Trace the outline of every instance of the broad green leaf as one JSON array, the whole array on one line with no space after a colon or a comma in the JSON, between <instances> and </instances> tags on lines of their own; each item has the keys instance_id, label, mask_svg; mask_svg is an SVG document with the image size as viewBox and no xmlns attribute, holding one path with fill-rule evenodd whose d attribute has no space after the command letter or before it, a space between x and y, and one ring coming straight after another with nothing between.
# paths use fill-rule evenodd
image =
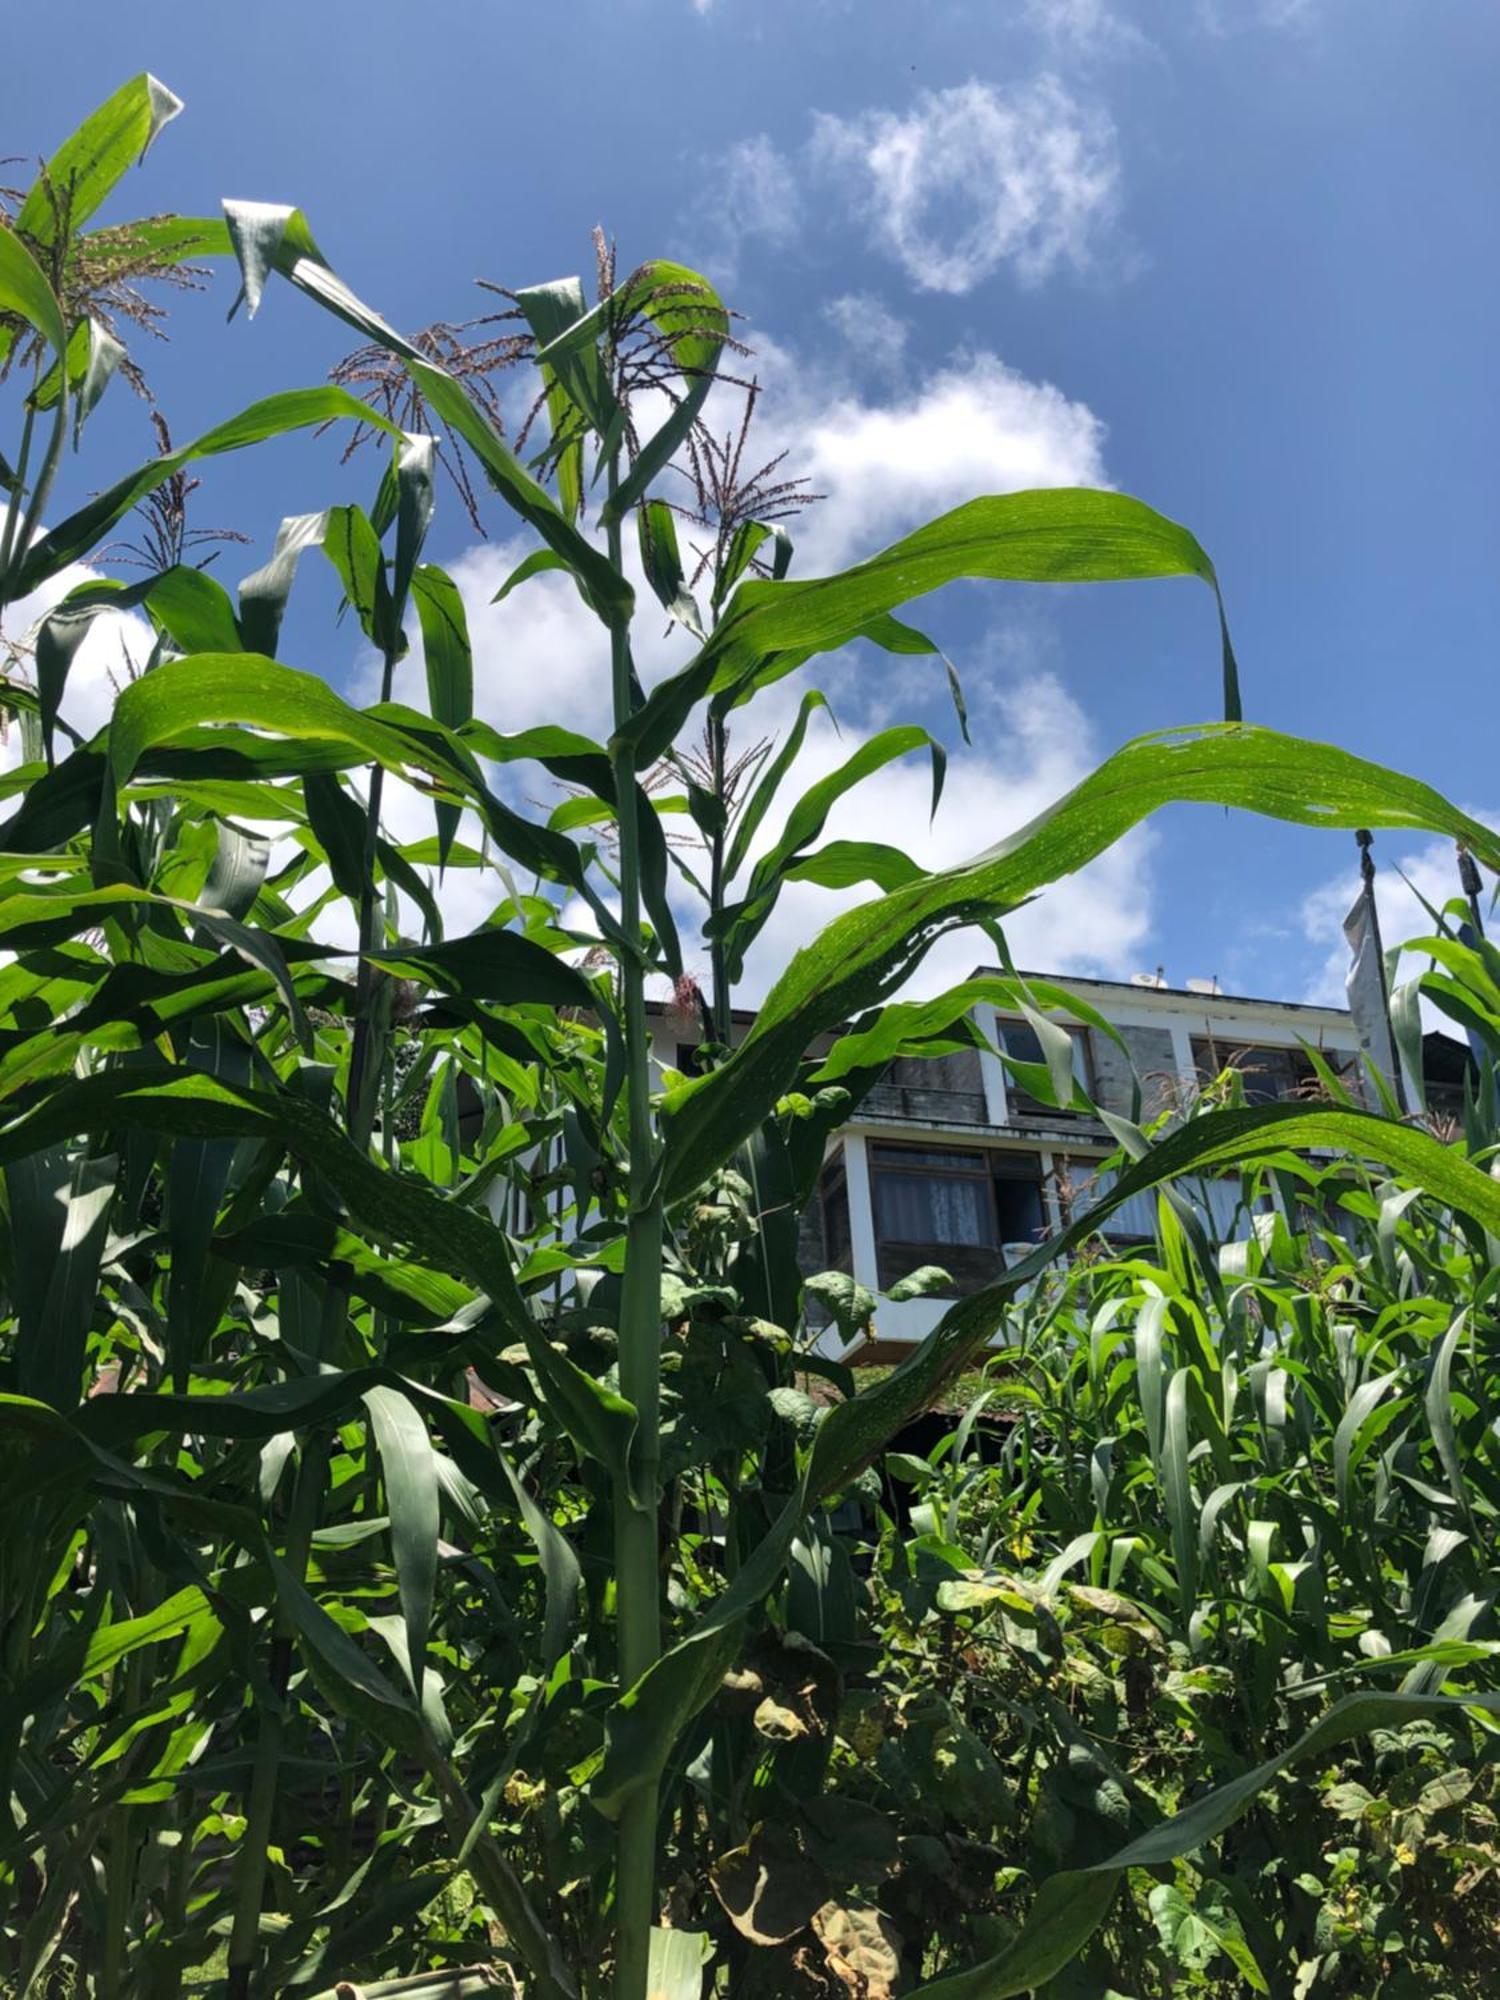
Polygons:
<instances>
[{"instance_id":1,"label":"broad green leaf","mask_svg":"<svg viewBox=\"0 0 1500 2000\"><path fill-rule=\"evenodd\" d=\"M465 610L459 590L447 573L433 565L419 565L413 575L413 589L423 640L429 707L434 718L448 728L458 730L473 716L473 661ZM439 800L435 807L438 834L440 871L446 867L460 821L460 808Z\"/></svg>"},{"instance_id":2,"label":"broad green leaf","mask_svg":"<svg viewBox=\"0 0 1500 2000\"><path fill-rule=\"evenodd\" d=\"M1341 1511L1346 1511L1349 1504L1349 1483L1352 1466L1368 1424L1375 1418L1378 1405L1400 1378L1395 1372L1364 1382L1351 1397L1335 1434L1333 1452L1336 1500Z\"/></svg>"},{"instance_id":3,"label":"broad green leaf","mask_svg":"<svg viewBox=\"0 0 1500 2000\"><path fill-rule=\"evenodd\" d=\"M926 730L911 724L880 732L865 743L832 772L809 788L793 807L777 840L754 866L743 902L726 910L718 927L728 947L731 977L738 977L743 968L744 954L773 910L784 872L821 833L835 804L869 775L917 749L927 748L932 756L934 812L940 797L946 758L941 746Z\"/></svg>"},{"instance_id":4,"label":"broad green leaf","mask_svg":"<svg viewBox=\"0 0 1500 2000\"><path fill-rule=\"evenodd\" d=\"M566 1653L577 1616L582 1573L577 1556L545 1507L533 1498L504 1453L499 1453L500 1464L538 1552L545 1583L545 1605L542 1662L544 1671L550 1673Z\"/></svg>"},{"instance_id":5,"label":"broad green leaf","mask_svg":"<svg viewBox=\"0 0 1500 2000\"><path fill-rule=\"evenodd\" d=\"M63 226L70 234L82 228L132 166L140 162L163 127L182 110L182 101L155 77L142 72L120 87L79 126L48 160L46 176L35 182L15 216L15 230L39 243L51 245Z\"/></svg>"},{"instance_id":6,"label":"broad green leaf","mask_svg":"<svg viewBox=\"0 0 1500 2000\"><path fill-rule=\"evenodd\" d=\"M241 581L239 588L239 622L245 650L275 657L282 619L302 553L321 544L327 526L327 510L285 517L279 525L271 557L263 567Z\"/></svg>"},{"instance_id":7,"label":"broad green leaf","mask_svg":"<svg viewBox=\"0 0 1500 2000\"><path fill-rule=\"evenodd\" d=\"M802 698L795 721L775 755L758 779L754 789L735 818L733 835L726 856L726 877L732 881L745 865L751 845L788 771L800 752L812 714L818 709L828 709L826 697L819 690L809 690Z\"/></svg>"},{"instance_id":8,"label":"broad green leaf","mask_svg":"<svg viewBox=\"0 0 1500 2000\"><path fill-rule=\"evenodd\" d=\"M73 562L84 560L108 532L141 500L192 461L244 448L286 433L343 419L398 435L397 428L344 390L331 386L285 392L259 401L190 443L162 454L111 485L35 542L8 588L13 597L25 595ZM0 261L6 255L0 243Z\"/></svg>"},{"instance_id":9,"label":"broad green leaf","mask_svg":"<svg viewBox=\"0 0 1500 2000\"><path fill-rule=\"evenodd\" d=\"M104 326L89 315L76 325L69 341L66 367L67 385L72 401L74 450L78 448L83 427L127 353L124 345ZM30 399L38 410L54 408L63 386L64 372L61 362L55 361Z\"/></svg>"},{"instance_id":10,"label":"broad green leaf","mask_svg":"<svg viewBox=\"0 0 1500 2000\"><path fill-rule=\"evenodd\" d=\"M420 1706L437 1571L437 1547L440 1522L439 1483L434 1451L425 1423L408 1397L384 1385L367 1391L364 1397L380 1459L414 1696Z\"/></svg>"},{"instance_id":11,"label":"broad green leaf","mask_svg":"<svg viewBox=\"0 0 1500 2000\"><path fill-rule=\"evenodd\" d=\"M1187 1368L1177 1368L1168 1383L1163 1416L1161 1471L1178 1581L1179 1602L1184 1624L1189 1622L1197 1596L1197 1520L1189 1469L1190 1440L1187 1419L1187 1390L1190 1377Z\"/></svg>"},{"instance_id":12,"label":"broad green leaf","mask_svg":"<svg viewBox=\"0 0 1500 2000\"><path fill-rule=\"evenodd\" d=\"M86 1342L94 1314L99 1270L120 1164L114 1156L93 1157L52 1146L7 1165L5 1176L10 1222L13 1268L10 1276L17 1321L15 1341L16 1385L23 1394L65 1411L74 1408L82 1392Z\"/></svg>"},{"instance_id":13,"label":"broad green leaf","mask_svg":"<svg viewBox=\"0 0 1500 2000\"><path fill-rule=\"evenodd\" d=\"M43 271L14 230L0 227L0 310L20 315L47 341L55 355L62 356L67 352L68 340L60 305ZM11 598L26 595L27 586L23 583L8 593Z\"/></svg>"},{"instance_id":14,"label":"broad green leaf","mask_svg":"<svg viewBox=\"0 0 1500 2000\"><path fill-rule=\"evenodd\" d=\"M484 785L474 755L455 737L428 718L390 704L369 711L351 708L321 679L256 655L205 654L165 664L128 686L117 701L107 737L108 768L117 795L149 753L168 747L217 747L225 732L208 730L208 724L240 724L244 730L275 731L289 746L281 753L262 736L235 739L237 749L260 745L269 763L283 757L290 769L325 768L305 755L310 746L325 746L347 764L375 760L403 778L424 773L471 803L498 846L538 872L567 881L596 904L574 845L514 812ZM13 835L14 821L0 833L0 841Z\"/></svg>"},{"instance_id":15,"label":"broad green leaf","mask_svg":"<svg viewBox=\"0 0 1500 2000\"><path fill-rule=\"evenodd\" d=\"M79 1675L85 1681L108 1671L139 1648L179 1636L195 1625L217 1629L219 1622L211 1610L201 1588L190 1584L141 1615L98 1626L90 1640Z\"/></svg>"},{"instance_id":16,"label":"broad green leaf","mask_svg":"<svg viewBox=\"0 0 1500 2000\"><path fill-rule=\"evenodd\" d=\"M819 652L838 649L898 606L961 577L1046 583L1075 583L1173 576L1199 576L1220 597L1212 562L1189 532L1128 495L1085 489L1049 489L975 499L928 524L870 559L832 577L794 581L750 581L740 584L709 641L685 667L658 686L626 731L642 764L654 762L675 737L693 706L706 695L739 689L764 669L772 678ZM1225 719L1236 722L1240 715L1237 668L1220 604Z\"/></svg>"}]
</instances>

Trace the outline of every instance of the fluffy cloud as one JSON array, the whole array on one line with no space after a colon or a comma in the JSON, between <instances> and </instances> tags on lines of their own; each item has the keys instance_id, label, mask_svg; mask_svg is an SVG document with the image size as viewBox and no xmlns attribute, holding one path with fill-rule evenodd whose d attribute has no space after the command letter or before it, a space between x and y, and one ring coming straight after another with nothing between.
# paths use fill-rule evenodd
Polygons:
<instances>
[{"instance_id":1,"label":"fluffy cloud","mask_svg":"<svg viewBox=\"0 0 1500 2000\"><path fill-rule=\"evenodd\" d=\"M826 496L797 526L800 572L813 574L867 554L920 521L975 495L1047 486L1107 483L1102 456L1104 425L1085 404L1070 399L1051 384L1031 381L987 351L955 358L903 395L874 400L855 391L833 392L815 376L800 376L784 385L778 370L771 374L768 429L788 444L790 469L807 474L813 490Z\"/></svg>"},{"instance_id":2,"label":"fluffy cloud","mask_svg":"<svg viewBox=\"0 0 1500 2000\"><path fill-rule=\"evenodd\" d=\"M898 381L906 361L910 330L908 324L871 293L850 293L833 298L823 307L822 318L838 335L848 356L863 374L887 385Z\"/></svg>"},{"instance_id":3,"label":"fluffy cloud","mask_svg":"<svg viewBox=\"0 0 1500 2000\"><path fill-rule=\"evenodd\" d=\"M801 186L797 165L763 133L736 142L705 168L689 224L703 248L698 253L702 265L727 284L737 276L743 244L754 239L775 247L789 243L797 235L802 215Z\"/></svg>"},{"instance_id":4,"label":"fluffy cloud","mask_svg":"<svg viewBox=\"0 0 1500 2000\"><path fill-rule=\"evenodd\" d=\"M816 117L810 157L815 167L840 185L852 210L865 221L873 245L894 259L919 289L964 295L1009 263L1025 282L1038 282L1063 263L1086 268L1118 210L1120 170L1115 130L1107 114L1081 105L1056 77L1046 75L1010 91L977 80L942 91L923 91L909 111L870 110L847 119L823 112Z\"/></svg>"},{"instance_id":5,"label":"fluffy cloud","mask_svg":"<svg viewBox=\"0 0 1500 2000\"><path fill-rule=\"evenodd\" d=\"M849 116L816 112L808 141L785 153L765 133L740 141L702 169L702 187L685 227L697 238L702 266L727 279L734 275L744 243L754 238L782 247L794 238L808 209L803 186L819 189L818 216L862 223L873 250L890 257L919 290L964 295L1008 265L1026 283L1038 283L1060 265L1093 266L1118 212L1121 175L1116 130L1106 111L1083 104L1052 74L1009 88L977 81L918 95L908 110L871 109Z\"/></svg>"},{"instance_id":6,"label":"fluffy cloud","mask_svg":"<svg viewBox=\"0 0 1500 2000\"><path fill-rule=\"evenodd\" d=\"M1027 23L1046 37L1053 45L1072 54L1090 57L1121 54L1149 48L1149 42L1136 24L1110 6L1107 0L1026 0Z\"/></svg>"},{"instance_id":7,"label":"fluffy cloud","mask_svg":"<svg viewBox=\"0 0 1500 2000\"><path fill-rule=\"evenodd\" d=\"M1321 0L1198 0L1198 18L1203 27L1213 34L1228 35L1259 28L1282 29L1307 29L1313 26L1320 10Z\"/></svg>"}]
</instances>

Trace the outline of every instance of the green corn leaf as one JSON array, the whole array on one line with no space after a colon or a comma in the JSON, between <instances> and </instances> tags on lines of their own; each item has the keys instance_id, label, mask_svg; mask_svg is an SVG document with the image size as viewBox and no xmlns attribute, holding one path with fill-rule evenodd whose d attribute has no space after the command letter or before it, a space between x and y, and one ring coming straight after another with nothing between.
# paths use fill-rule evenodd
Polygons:
<instances>
[{"instance_id":1,"label":"green corn leaf","mask_svg":"<svg viewBox=\"0 0 1500 2000\"><path fill-rule=\"evenodd\" d=\"M258 402L191 442L158 456L111 485L36 541L8 588L12 596L24 596L71 563L84 560L99 542L137 503L194 460L244 448L293 431L343 419L399 435L399 429L344 390L331 386L283 392ZM0 279L4 270L5 248L0 243Z\"/></svg>"},{"instance_id":2,"label":"green corn leaf","mask_svg":"<svg viewBox=\"0 0 1500 2000\"><path fill-rule=\"evenodd\" d=\"M518 1293L505 1239L488 1221L401 1174L383 1169L353 1146L337 1125L311 1102L288 1094L272 1095L188 1070L164 1070L143 1081L139 1074L116 1069L66 1084L31 1112L0 1129L0 1166L38 1151L64 1137L118 1129L155 1131L177 1137L254 1138L283 1145L309 1160L342 1197L366 1234L410 1247L435 1268L459 1271L488 1296L518 1338L531 1332L533 1324Z\"/></svg>"},{"instance_id":3,"label":"green corn leaf","mask_svg":"<svg viewBox=\"0 0 1500 2000\"><path fill-rule=\"evenodd\" d=\"M746 862L750 847L788 771L800 752L812 714L819 709L829 709L826 697L819 690L809 690L802 699L793 725L775 756L760 777L735 820L734 831L726 856L726 877L731 880L739 874Z\"/></svg>"},{"instance_id":4,"label":"green corn leaf","mask_svg":"<svg viewBox=\"0 0 1500 2000\"><path fill-rule=\"evenodd\" d=\"M178 565L129 587L108 579L94 579L77 586L39 622L36 638L37 690L44 746L49 754L67 680L78 650L98 617L143 606L183 653L241 651L241 637L232 605L220 585L202 571Z\"/></svg>"},{"instance_id":5,"label":"green corn leaf","mask_svg":"<svg viewBox=\"0 0 1500 2000\"><path fill-rule=\"evenodd\" d=\"M0 228L0 309L20 315L44 338L58 357L67 353L68 339L60 305L43 271L14 230ZM18 597L25 595L28 587L23 582L8 595Z\"/></svg>"},{"instance_id":6,"label":"green corn leaf","mask_svg":"<svg viewBox=\"0 0 1500 2000\"><path fill-rule=\"evenodd\" d=\"M459 590L447 573L433 565L419 565L413 574L413 590L423 639L429 706L433 717L449 729L460 730L473 716L473 660L465 610ZM437 801L435 807L439 847L439 872L446 868L460 821L460 809L449 802Z\"/></svg>"},{"instance_id":7,"label":"green corn leaf","mask_svg":"<svg viewBox=\"0 0 1500 2000\"><path fill-rule=\"evenodd\" d=\"M103 324L88 316L75 327L68 345L66 368L68 386L72 402L74 450L78 448L84 424L96 406L127 352L123 345ZM29 400L39 411L54 407L62 390L64 370L61 362L55 361Z\"/></svg>"},{"instance_id":8,"label":"green corn leaf","mask_svg":"<svg viewBox=\"0 0 1500 2000\"><path fill-rule=\"evenodd\" d=\"M75 233L97 210L125 174L144 157L161 129L182 110L182 101L155 77L143 72L128 81L99 106L55 152L48 163L46 176L33 185L16 215L14 226L19 233L45 246L56 242L60 226ZM64 201L60 212L48 185Z\"/></svg>"},{"instance_id":9,"label":"green corn leaf","mask_svg":"<svg viewBox=\"0 0 1500 2000\"><path fill-rule=\"evenodd\" d=\"M10 1217L13 1268L10 1276L17 1321L15 1355L20 1393L65 1411L74 1408L81 1394L87 1338L94 1313L98 1276L120 1164L115 1156L86 1157L54 1145L8 1164L5 1177Z\"/></svg>"},{"instance_id":10,"label":"green corn leaf","mask_svg":"<svg viewBox=\"0 0 1500 2000\"><path fill-rule=\"evenodd\" d=\"M321 545L327 527L327 511L285 517L279 525L271 557L263 567L241 581L239 588L239 622L245 650L271 657L276 653L282 619L303 551Z\"/></svg>"},{"instance_id":11,"label":"green corn leaf","mask_svg":"<svg viewBox=\"0 0 1500 2000\"><path fill-rule=\"evenodd\" d=\"M744 902L725 911L721 923L708 927L724 936L728 949L731 978L740 976L746 951L770 915L778 895L784 871L821 832L835 803L876 771L919 748L927 748L932 758L934 812L940 799L946 759L941 745L924 729L910 724L881 732L861 746L842 765L812 786L790 811L778 841L754 866Z\"/></svg>"},{"instance_id":12,"label":"green corn leaf","mask_svg":"<svg viewBox=\"0 0 1500 2000\"><path fill-rule=\"evenodd\" d=\"M175 1389L185 1391L190 1372L222 1307L226 1275L222 1264L210 1265L210 1245L233 1165L236 1147L232 1137L185 1138L172 1148L167 1169L167 1234L171 1257L167 1289L167 1349ZM233 1082L247 1081L250 1065L248 1047L221 1018L217 1016L196 1027L187 1052L189 1062L203 1073Z\"/></svg>"},{"instance_id":13,"label":"green corn leaf","mask_svg":"<svg viewBox=\"0 0 1500 2000\"><path fill-rule=\"evenodd\" d=\"M546 1509L534 1500L502 1451L499 1456L501 1468L537 1549L545 1584L545 1604L542 1667L549 1675L566 1653L577 1616L582 1574L578 1558Z\"/></svg>"},{"instance_id":14,"label":"green corn leaf","mask_svg":"<svg viewBox=\"0 0 1500 2000\"><path fill-rule=\"evenodd\" d=\"M1034 582L1073 583L1191 575L1207 581L1219 602L1219 589L1212 562L1189 532L1128 495L1081 489L1051 489L978 498L940 517L879 554L834 577L795 581L750 581L740 584L707 645L679 672L660 684L623 734L634 743L641 764L653 763L673 740L696 702L708 694L747 688L763 672L774 678L820 651L837 650L905 602L962 577ZM1237 669L1220 603L1225 719L1236 722L1241 715Z\"/></svg>"},{"instance_id":15,"label":"green corn leaf","mask_svg":"<svg viewBox=\"0 0 1500 2000\"><path fill-rule=\"evenodd\" d=\"M474 756L463 743L429 719L391 705L367 711L351 708L321 679L256 655L207 654L165 664L126 687L117 702L107 737L108 769L117 796L149 753L172 747L217 747L222 732L210 732L205 725L220 723L279 733L286 745L270 745L263 736L235 738L237 748L293 770L324 767L306 753L324 747L349 764L375 760L402 777L425 774L472 803L496 844L535 871L566 881L593 903L598 903L573 844L513 812L484 785ZM0 842L16 837L16 820L0 831ZM87 784L93 766L80 766L80 781ZM29 842L35 835L29 824L21 837Z\"/></svg>"},{"instance_id":16,"label":"green corn leaf","mask_svg":"<svg viewBox=\"0 0 1500 2000\"><path fill-rule=\"evenodd\" d=\"M353 610L366 637L379 651L389 649L393 658L403 651L386 574L386 565L380 541L367 513L357 505L331 507L324 517L321 549L339 576L346 601Z\"/></svg>"},{"instance_id":17,"label":"green corn leaf","mask_svg":"<svg viewBox=\"0 0 1500 2000\"><path fill-rule=\"evenodd\" d=\"M783 874L784 881L807 881L826 888L845 889L867 881L885 892L904 887L924 874L924 870L903 851L882 843L833 841L788 865Z\"/></svg>"},{"instance_id":18,"label":"green corn leaf","mask_svg":"<svg viewBox=\"0 0 1500 2000\"><path fill-rule=\"evenodd\" d=\"M471 999L512 1005L533 1004L598 1011L601 1005L597 990L579 970L516 931L488 929L432 947L401 946L370 954L372 962L399 976L421 979L440 989Z\"/></svg>"},{"instance_id":19,"label":"green corn leaf","mask_svg":"<svg viewBox=\"0 0 1500 2000\"><path fill-rule=\"evenodd\" d=\"M1434 1347L1424 1403L1434 1447L1453 1496L1473 1527L1472 1507L1457 1438L1454 1410L1452 1380L1453 1361L1467 1324L1467 1310L1462 1310Z\"/></svg>"},{"instance_id":20,"label":"green corn leaf","mask_svg":"<svg viewBox=\"0 0 1500 2000\"><path fill-rule=\"evenodd\" d=\"M364 812L344 788L337 774L322 772L308 772L302 781L308 824L317 841L321 859L325 862L340 893L357 906L364 888L366 823Z\"/></svg>"},{"instance_id":21,"label":"green corn leaf","mask_svg":"<svg viewBox=\"0 0 1500 2000\"><path fill-rule=\"evenodd\" d=\"M143 1646L157 1644L197 1629L204 1632L221 1628L201 1588L190 1584L142 1615L97 1626L89 1641L78 1678L86 1680L102 1675Z\"/></svg>"},{"instance_id":22,"label":"green corn leaf","mask_svg":"<svg viewBox=\"0 0 1500 2000\"><path fill-rule=\"evenodd\" d=\"M528 1326L525 1336L527 1351L547 1403L580 1452L605 1468L614 1477L623 1478L627 1472L637 1424L636 1406L576 1365L568 1356L550 1344L540 1330Z\"/></svg>"},{"instance_id":23,"label":"green corn leaf","mask_svg":"<svg viewBox=\"0 0 1500 2000\"><path fill-rule=\"evenodd\" d=\"M1168 1300L1158 1294L1143 1301L1137 1317L1135 1336L1136 1375L1149 1452L1154 1467L1160 1468L1164 1461L1165 1413L1165 1389L1166 1375L1163 1351L1163 1337Z\"/></svg>"},{"instance_id":24,"label":"green corn leaf","mask_svg":"<svg viewBox=\"0 0 1500 2000\"><path fill-rule=\"evenodd\" d=\"M1327 746L1237 725L1136 739L1026 827L968 864L936 873L842 915L797 954L767 997L747 1038L723 1067L670 1092L665 1107L664 1191L670 1201L696 1187L730 1155L792 1085L803 1055L818 1034L884 999L912 972L934 940L948 930L1004 914L1051 882L1081 866L1162 803L1189 799L1236 806L1296 822L1326 826L1419 826L1463 838L1491 867L1500 864L1500 843L1430 787Z\"/></svg>"},{"instance_id":25,"label":"green corn leaf","mask_svg":"<svg viewBox=\"0 0 1500 2000\"><path fill-rule=\"evenodd\" d=\"M395 444L394 468L397 495L396 538L391 581L392 612L397 636L435 507L434 470L435 440L426 434L404 434Z\"/></svg>"},{"instance_id":26,"label":"green corn leaf","mask_svg":"<svg viewBox=\"0 0 1500 2000\"><path fill-rule=\"evenodd\" d=\"M439 1482L434 1450L425 1424L409 1398L394 1389L383 1386L368 1390L363 1398L380 1458L414 1699L421 1705L426 1654L435 1588L440 1517Z\"/></svg>"},{"instance_id":27,"label":"green corn leaf","mask_svg":"<svg viewBox=\"0 0 1500 2000\"><path fill-rule=\"evenodd\" d=\"M1167 1388L1163 1417L1162 1450L1160 1468L1172 1540L1183 1626L1189 1624L1197 1595L1197 1522L1189 1469L1190 1441L1187 1418L1187 1395L1190 1373L1185 1367L1174 1370Z\"/></svg>"},{"instance_id":28,"label":"green corn leaf","mask_svg":"<svg viewBox=\"0 0 1500 2000\"><path fill-rule=\"evenodd\" d=\"M643 568L653 591L669 614L702 642L707 636L698 606L687 586L677 535L675 515L666 502L646 500L637 510L638 538Z\"/></svg>"}]
</instances>

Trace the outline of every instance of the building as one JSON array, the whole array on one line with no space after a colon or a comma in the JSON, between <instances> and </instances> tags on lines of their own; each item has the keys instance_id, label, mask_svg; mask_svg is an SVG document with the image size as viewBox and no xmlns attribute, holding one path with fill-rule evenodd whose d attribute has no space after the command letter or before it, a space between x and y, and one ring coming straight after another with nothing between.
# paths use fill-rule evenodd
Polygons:
<instances>
[{"instance_id":1,"label":"building","mask_svg":"<svg viewBox=\"0 0 1500 2000\"><path fill-rule=\"evenodd\" d=\"M1101 1162L1117 1148L1104 1123L1086 1112L1061 1110L1029 1096L991 1047L895 1062L829 1144L816 1199L802 1218L803 1270L843 1269L877 1295L921 1266L941 1266L954 1280L947 1294L879 1304L878 1353L866 1346L861 1358L894 1356L931 1330L950 1300L991 1280L1102 1190ZM1250 1102L1303 1098L1319 1088L1309 1046L1359 1094L1364 1091L1356 1032L1348 1011L1167 986L1069 978L1067 989L1114 1026L1124 1047L1097 1029L1064 1020L1073 1043L1075 1073L1091 1103L1129 1117L1139 1088L1143 1122L1182 1101L1230 1065L1241 1070ZM1044 1061L1035 1031L1023 1020L980 1007L974 1019L985 1039L1022 1063ZM662 1005L652 1009L658 1065L692 1071L697 1038L690 1023ZM1100 1233L1123 1244L1155 1234L1155 1195L1132 1198L1106 1218ZM1237 1175L1192 1187L1214 1220L1227 1228L1240 1199ZM1461 1080L1464 1046L1440 1036L1427 1068L1440 1071L1439 1055L1456 1056ZM754 1015L736 1013L736 1038L747 1031Z\"/></svg>"}]
</instances>

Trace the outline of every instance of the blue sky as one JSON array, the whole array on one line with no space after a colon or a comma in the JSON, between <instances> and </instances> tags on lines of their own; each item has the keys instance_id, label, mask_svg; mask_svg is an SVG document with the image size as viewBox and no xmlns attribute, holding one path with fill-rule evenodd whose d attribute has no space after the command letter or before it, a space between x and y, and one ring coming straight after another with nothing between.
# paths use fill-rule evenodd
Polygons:
<instances>
[{"instance_id":1,"label":"blue sky","mask_svg":"<svg viewBox=\"0 0 1500 2000\"><path fill-rule=\"evenodd\" d=\"M223 194L301 203L342 275L400 326L475 312L474 275L522 285L586 265L596 220L618 236L624 265L655 254L697 262L743 312L765 384L765 431L830 497L797 531L804 573L864 553L973 490L1106 479L1191 525L1220 566L1251 716L1415 771L1478 812L1500 812L1491 748L1492 645L1500 619L1495 188L1500 184L1500 13L1486 0L909 0L570 0L551 8L457 2L419 15L378 1L209 6L138 0L76 12L65 62L37 10L10 26L1 92L5 153L36 155L128 73L152 68L188 105L114 212L211 211ZM962 585L916 614L957 661L982 728L974 752L955 743L948 802L929 833L919 770L889 773L836 830L904 840L917 854L952 860L997 838L1130 733L1212 716L1217 698L1216 635L1208 593L1189 583L1050 593ZM1330 991L1339 901L1354 887L1353 842L1185 808L1015 924L1018 956L1116 977L1145 966L1287 997ZM184 438L257 394L318 379L344 346L334 325L283 288L252 324L223 322L232 285L221 273L207 299L186 302L154 367L174 433ZM603 680L595 639L544 581L494 614L477 610L519 544L495 505L485 549L450 503L433 544L473 589L487 712L519 723L556 698L586 717ZM332 438L271 447L206 472L199 519L233 523L258 545L220 560L227 581L261 561L279 516L368 491L374 465L343 469ZM895 717L954 733L940 685L927 668L862 654L821 672L848 741ZM357 688L361 666L315 582L287 631L284 656ZM92 486L151 449L142 413L115 390L75 479ZM1452 875L1442 854L1392 837L1376 849L1446 895ZM769 937L756 976L828 907L805 890ZM839 753L815 736L808 775ZM956 942L944 970L979 955Z\"/></svg>"}]
</instances>

